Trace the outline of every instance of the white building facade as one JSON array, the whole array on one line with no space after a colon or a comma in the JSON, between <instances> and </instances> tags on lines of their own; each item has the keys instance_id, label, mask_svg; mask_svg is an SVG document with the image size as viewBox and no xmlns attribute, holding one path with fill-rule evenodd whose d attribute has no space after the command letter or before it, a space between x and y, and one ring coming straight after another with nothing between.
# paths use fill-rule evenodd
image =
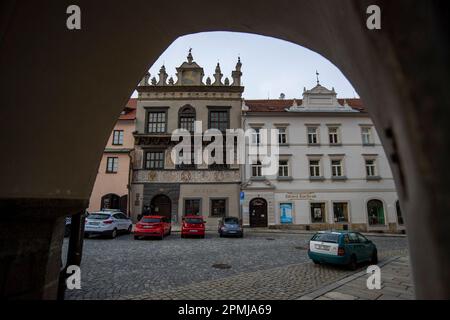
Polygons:
<instances>
[{"instance_id":1,"label":"white building facade","mask_svg":"<svg viewBox=\"0 0 450 320\"><path fill-rule=\"evenodd\" d=\"M242 169L242 180L241 207L244 225L252 227L292 228L311 230L338 229L349 229L372 232L404 232L404 224L390 167L374 125L359 99L337 99L336 91L327 89L318 83L316 87L303 91L303 100L245 100L242 110L242 125L244 129L278 129L278 140L280 144L279 169L277 174L263 177L260 163L256 161L244 165Z\"/></svg>"}]
</instances>

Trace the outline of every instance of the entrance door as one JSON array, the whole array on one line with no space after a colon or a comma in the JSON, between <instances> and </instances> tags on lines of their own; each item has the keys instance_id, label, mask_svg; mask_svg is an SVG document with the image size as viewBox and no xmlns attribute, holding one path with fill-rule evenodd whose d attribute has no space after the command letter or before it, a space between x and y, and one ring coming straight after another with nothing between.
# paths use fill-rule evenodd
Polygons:
<instances>
[{"instance_id":1,"label":"entrance door","mask_svg":"<svg viewBox=\"0 0 450 320\"><path fill-rule=\"evenodd\" d=\"M171 202L170 198L164 195L158 195L152 198L150 205L150 214L153 215L157 215L164 216L170 219L171 219Z\"/></svg>"},{"instance_id":2,"label":"entrance door","mask_svg":"<svg viewBox=\"0 0 450 320\"><path fill-rule=\"evenodd\" d=\"M105 194L101 199L101 210L114 209L120 209L120 198L118 195L114 194Z\"/></svg>"},{"instance_id":3,"label":"entrance door","mask_svg":"<svg viewBox=\"0 0 450 320\"><path fill-rule=\"evenodd\" d=\"M267 201L261 198L256 198L252 200L251 199L249 211L250 215L250 227L267 227L268 225L267 208Z\"/></svg>"}]
</instances>

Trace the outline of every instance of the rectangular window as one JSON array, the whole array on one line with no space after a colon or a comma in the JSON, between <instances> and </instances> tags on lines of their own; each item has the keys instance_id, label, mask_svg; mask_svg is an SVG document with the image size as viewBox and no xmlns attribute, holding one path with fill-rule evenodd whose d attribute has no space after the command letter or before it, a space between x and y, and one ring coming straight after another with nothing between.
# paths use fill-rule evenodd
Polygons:
<instances>
[{"instance_id":1,"label":"rectangular window","mask_svg":"<svg viewBox=\"0 0 450 320\"><path fill-rule=\"evenodd\" d=\"M309 127L307 128L308 144L318 144L318 128L316 127Z\"/></svg>"},{"instance_id":2,"label":"rectangular window","mask_svg":"<svg viewBox=\"0 0 450 320\"><path fill-rule=\"evenodd\" d=\"M147 126L147 132L150 133L166 133L166 112L164 111L148 111L147 117L148 121Z\"/></svg>"},{"instance_id":3,"label":"rectangular window","mask_svg":"<svg viewBox=\"0 0 450 320\"><path fill-rule=\"evenodd\" d=\"M312 203L310 204L311 212L311 219L312 223L324 223L325 221L325 203Z\"/></svg>"},{"instance_id":4,"label":"rectangular window","mask_svg":"<svg viewBox=\"0 0 450 320\"><path fill-rule=\"evenodd\" d=\"M254 131L252 131L251 136L252 137L251 141L255 146L255 144L259 145L261 141L261 139L260 128L253 128Z\"/></svg>"},{"instance_id":5,"label":"rectangular window","mask_svg":"<svg viewBox=\"0 0 450 320\"><path fill-rule=\"evenodd\" d=\"M277 128L279 132L278 135L279 144L287 144L287 137L286 128Z\"/></svg>"},{"instance_id":6,"label":"rectangular window","mask_svg":"<svg viewBox=\"0 0 450 320\"><path fill-rule=\"evenodd\" d=\"M195 117L193 116L180 116L180 128L183 129L188 130L186 131L192 132L194 131L194 127Z\"/></svg>"},{"instance_id":7,"label":"rectangular window","mask_svg":"<svg viewBox=\"0 0 450 320\"><path fill-rule=\"evenodd\" d=\"M107 160L107 165L106 172L109 173L117 173L118 171L118 157L108 157Z\"/></svg>"},{"instance_id":8,"label":"rectangular window","mask_svg":"<svg viewBox=\"0 0 450 320\"><path fill-rule=\"evenodd\" d=\"M371 134L372 128L370 127L362 127L361 130L362 137L362 141L363 145L368 145L372 144L372 132Z\"/></svg>"},{"instance_id":9,"label":"rectangular window","mask_svg":"<svg viewBox=\"0 0 450 320\"><path fill-rule=\"evenodd\" d=\"M366 173L367 177L372 177L376 176L376 169L375 160L373 159L366 159L365 162L366 169Z\"/></svg>"},{"instance_id":10,"label":"rectangular window","mask_svg":"<svg viewBox=\"0 0 450 320\"><path fill-rule=\"evenodd\" d=\"M228 111L220 110L222 111L215 110L209 112L209 128L213 129L211 128L217 129L223 132L225 132L229 127L229 115Z\"/></svg>"},{"instance_id":11,"label":"rectangular window","mask_svg":"<svg viewBox=\"0 0 450 320\"><path fill-rule=\"evenodd\" d=\"M281 177L288 177L289 175L289 170L288 161L286 160L283 160L279 161L279 171L278 176Z\"/></svg>"},{"instance_id":12,"label":"rectangular window","mask_svg":"<svg viewBox=\"0 0 450 320\"><path fill-rule=\"evenodd\" d=\"M335 177L342 177L343 175L342 160L332 160L331 162L332 176Z\"/></svg>"},{"instance_id":13,"label":"rectangular window","mask_svg":"<svg viewBox=\"0 0 450 320\"><path fill-rule=\"evenodd\" d=\"M320 169L320 160L310 160L309 162L310 176L313 177L319 177L321 176Z\"/></svg>"},{"instance_id":14,"label":"rectangular window","mask_svg":"<svg viewBox=\"0 0 450 320\"><path fill-rule=\"evenodd\" d=\"M262 166L260 161L256 162L258 163L252 165L252 176L255 177L261 177L262 175Z\"/></svg>"},{"instance_id":15,"label":"rectangular window","mask_svg":"<svg viewBox=\"0 0 450 320\"><path fill-rule=\"evenodd\" d=\"M113 145L123 145L124 130L114 130L113 133Z\"/></svg>"},{"instance_id":16,"label":"rectangular window","mask_svg":"<svg viewBox=\"0 0 450 320\"><path fill-rule=\"evenodd\" d=\"M332 144L339 144L339 128L337 127L330 127L328 128L329 134L329 143Z\"/></svg>"},{"instance_id":17,"label":"rectangular window","mask_svg":"<svg viewBox=\"0 0 450 320\"><path fill-rule=\"evenodd\" d=\"M225 217L226 215L226 209L227 199L211 199L211 205L210 216L215 217Z\"/></svg>"},{"instance_id":18,"label":"rectangular window","mask_svg":"<svg viewBox=\"0 0 450 320\"><path fill-rule=\"evenodd\" d=\"M146 152L145 163L145 169L163 169L164 167L164 152L158 151L156 152Z\"/></svg>"},{"instance_id":19,"label":"rectangular window","mask_svg":"<svg viewBox=\"0 0 450 320\"><path fill-rule=\"evenodd\" d=\"M334 222L337 223L349 222L348 221L348 203L346 202L334 202L333 205Z\"/></svg>"},{"instance_id":20,"label":"rectangular window","mask_svg":"<svg viewBox=\"0 0 450 320\"><path fill-rule=\"evenodd\" d=\"M201 200L199 199L185 199L184 208L185 206L185 215L200 215L200 213L201 207L200 209Z\"/></svg>"}]
</instances>

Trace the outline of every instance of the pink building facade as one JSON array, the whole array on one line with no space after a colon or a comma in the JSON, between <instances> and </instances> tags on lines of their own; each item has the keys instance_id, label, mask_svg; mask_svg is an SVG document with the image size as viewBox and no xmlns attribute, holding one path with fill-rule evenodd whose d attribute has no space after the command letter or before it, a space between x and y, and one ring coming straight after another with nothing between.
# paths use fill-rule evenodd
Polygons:
<instances>
[{"instance_id":1,"label":"pink building facade","mask_svg":"<svg viewBox=\"0 0 450 320\"><path fill-rule=\"evenodd\" d=\"M129 203L128 199L130 178L130 154L134 147L134 140L133 133L135 130L136 106L136 99L130 99L120 116L109 138L101 160L93 190L91 194L88 211L93 212L105 209L119 209L128 215L129 209Z\"/></svg>"}]
</instances>

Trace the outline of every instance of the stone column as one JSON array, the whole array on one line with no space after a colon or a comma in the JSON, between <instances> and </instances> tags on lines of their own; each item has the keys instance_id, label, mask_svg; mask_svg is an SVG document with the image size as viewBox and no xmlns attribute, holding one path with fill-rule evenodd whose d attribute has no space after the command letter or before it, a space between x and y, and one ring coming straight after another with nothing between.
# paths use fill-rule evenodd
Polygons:
<instances>
[{"instance_id":1,"label":"stone column","mask_svg":"<svg viewBox=\"0 0 450 320\"><path fill-rule=\"evenodd\" d=\"M0 275L0 299L57 299L59 273L62 267L61 251L64 233L65 217L84 210L88 205L88 200L50 199L0 199Z\"/></svg>"}]
</instances>

